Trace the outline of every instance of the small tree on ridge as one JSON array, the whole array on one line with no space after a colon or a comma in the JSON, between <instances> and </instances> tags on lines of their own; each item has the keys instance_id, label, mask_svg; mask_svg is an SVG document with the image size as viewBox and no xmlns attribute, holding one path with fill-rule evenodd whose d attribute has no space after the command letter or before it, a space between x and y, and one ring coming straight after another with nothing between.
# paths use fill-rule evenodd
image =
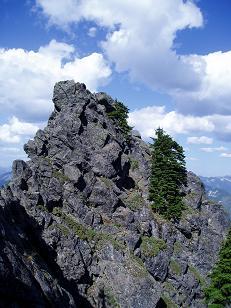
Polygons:
<instances>
[{"instance_id":1,"label":"small tree on ridge","mask_svg":"<svg viewBox=\"0 0 231 308\"><path fill-rule=\"evenodd\" d=\"M117 121L120 128L123 134L126 138L128 137L130 132L132 128L129 126L127 122L129 109L121 102L120 102L116 100L114 106L114 110L108 113L108 116L113 119Z\"/></svg>"},{"instance_id":2,"label":"small tree on ridge","mask_svg":"<svg viewBox=\"0 0 231 308\"><path fill-rule=\"evenodd\" d=\"M227 237L227 238L222 247L219 254L219 259L214 268L210 276L211 282L210 286L205 290L205 294L208 305L210 307L218 308L223 307L231 307L231 228Z\"/></svg>"},{"instance_id":3,"label":"small tree on ridge","mask_svg":"<svg viewBox=\"0 0 231 308\"><path fill-rule=\"evenodd\" d=\"M154 211L159 213L168 219L179 219L183 209L182 195L180 190L183 185L187 185L187 172L185 166L185 157L183 148L159 127L156 131L157 138L152 140L155 142L151 145L152 151L152 162L149 192L149 200L153 202L152 207Z\"/></svg>"}]
</instances>

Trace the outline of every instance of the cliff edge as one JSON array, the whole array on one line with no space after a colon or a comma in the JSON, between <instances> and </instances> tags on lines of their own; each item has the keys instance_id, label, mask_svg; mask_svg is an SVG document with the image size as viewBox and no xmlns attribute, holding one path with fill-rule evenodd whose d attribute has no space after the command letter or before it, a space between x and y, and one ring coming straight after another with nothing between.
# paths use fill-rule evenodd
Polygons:
<instances>
[{"instance_id":1,"label":"cliff edge","mask_svg":"<svg viewBox=\"0 0 231 308\"><path fill-rule=\"evenodd\" d=\"M13 163L13 172L12 181L0 191L0 307L129 307L133 308L168 307L205 307L202 290L207 281L207 276L216 261L221 244L227 233L229 222L228 218L220 204L216 204L206 199L204 188L199 178L192 173L188 172L188 185L185 189L185 208L180 223L172 223L153 213L147 200L150 169L150 148L134 130L129 137L124 136L115 118L109 116L114 109L116 102L105 93L92 93L86 89L85 85L71 81L62 81L55 85L53 98L54 110L50 117L46 128L37 132L35 137L24 146L29 158L27 162L18 160Z\"/></svg>"}]
</instances>

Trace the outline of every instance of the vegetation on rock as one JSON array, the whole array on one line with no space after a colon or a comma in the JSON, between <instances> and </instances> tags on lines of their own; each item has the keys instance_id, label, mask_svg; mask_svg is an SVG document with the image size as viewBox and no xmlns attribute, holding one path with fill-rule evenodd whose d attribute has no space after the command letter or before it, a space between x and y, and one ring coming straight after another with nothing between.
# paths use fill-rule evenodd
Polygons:
<instances>
[{"instance_id":1,"label":"vegetation on rock","mask_svg":"<svg viewBox=\"0 0 231 308\"><path fill-rule=\"evenodd\" d=\"M171 260L170 264L170 268L174 274L179 275L181 274L181 267L179 263L175 260Z\"/></svg>"},{"instance_id":2,"label":"vegetation on rock","mask_svg":"<svg viewBox=\"0 0 231 308\"><path fill-rule=\"evenodd\" d=\"M139 168L139 164L138 160L136 160L131 158L130 157L129 162L130 160L131 170L134 171Z\"/></svg>"},{"instance_id":3,"label":"vegetation on rock","mask_svg":"<svg viewBox=\"0 0 231 308\"><path fill-rule=\"evenodd\" d=\"M212 272L210 276L211 280L211 284L205 291L206 299L209 306L214 308L227 307L231 306L231 228L228 235L228 236L221 249L219 255L219 259Z\"/></svg>"},{"instance_id":4,"label":"vegetation on rock","mask_svg":"<svg viewBox=\"0 0 231 308\"><path fill-rule=\"evenodd\" d=\"M129 208L132 210L136 210L142 207L144 203L144 200L140 192L136 190L129 192L123 199L123 203Z\"/></svg>"},{"instance_id":5,"label":"vegetation on rock","mask_svg":"<svg viewBox=\"0 0 231 308\"><path fill-rule=\"evenodd\" d=\"M158 251L162 250L166 249L167 246L164 240L155 238L153 237L144 236L142 237L141 250L145 257L151 257L155 256L160 252Z\"/></svg>"},{"instance_id":6,"label":"vegetation on rock","mask_svg":"<svg viewBox=\"0 0 231 308\"><path fill-rule=\"evenodd\" d=\"M30 160L29 162L18 160L13 163L12 178L9 186L2 188L0 192L0 282L0 307L60 307L64 308L87 307L143 307L204 307L203 289L202 283L216 262L222 239L227 234L228 220L220 204L211 206L206 202L203 185L193 173L187 173L188 185L184 199L185 207L179 224L173 224L167 220L160 210L152 213L151 202L147 202L149 184L151 155L149 146L142 140L137 132L129 133L125 138L126 122L119 122L120 115L108 116L108 112L115 110L116 102L104 93L90 93L84 85L70 81L62 81L55 85L53 101L56 106L44 130L39 130L33 140L29 140L24 148ZM170 181L180 178L172 165L161 171L160 177L165 179L163 191L167 191ZM177 154L175 149L169 148L171 160ZM124 109L122 119L127 120L127 109ZM167 206L175 205L168 200ZM160 150L158 155L162 158L163 154ZM160 167L160 160L155 163ZM171 190L176 187L172 183Z\"/></svg>"},{"instance_id":7,"label":"vegetation on rock","mask_svg":"<svg viewBox=\"0 0 231 308\"><path fill-rule=\"evenodd\" d=\"M154 211L159 213L168 219L179 219L184 208L181 190L182 185L187 185L187 172L185 166L185 157L183 148L159 127L156 131L156 138L151 146L152 152L152 162L150 182L149 193L149 200L153 202L152 207Z\"/></svg>"},{"instance_id":8,"label":"vegetation on rock","mask_svg":"<svg viewBox=\"0 0 231 308\"><path fill-rule=\"evenodd\" d=\"M128 115L129 110L123 103L116 100L114 106L114 110L108 113L108 116L113 119L119 122L118 123L118 124L124 136L127 138L132 128L128 125L127 121Z\"/></svg>"},{"instance_id":9,"label":"vegetation on rock","mask_svg":"<svg viewBox=\"0 0 231 308\"><path fill-rule=\"evenodd\" d=\"M205 281L204 277L202 277L198 270L193 266L191 264L188 269L189 271L190 272L191 272L199 283L202 289L204 289L206 285L206 281Z\"/></svg>"}]
</instances>

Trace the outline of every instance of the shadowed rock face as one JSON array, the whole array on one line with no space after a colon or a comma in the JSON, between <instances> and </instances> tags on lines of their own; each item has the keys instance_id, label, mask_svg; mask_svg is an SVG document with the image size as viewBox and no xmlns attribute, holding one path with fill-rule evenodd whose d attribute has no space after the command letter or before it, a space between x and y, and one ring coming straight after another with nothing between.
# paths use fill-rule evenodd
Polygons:
<instances>
[{"instance_id":1,"label":"shadowed rock face","mask_svg":"<svg viewBox=\"0 0 231 308\"><path fill-rule=\"evenodd\" d=\"M179 223L170 223L151 211L147 198L150 169L150 153L148 145L142 141L138 132L132 133L129 140L123 136L117 122L107 115L113 110L115 102L105 93L91 94L83 84L66 81L55 84L53 100L55 108L49 119L47 127L37 132L36 137L25 145L25 150L31 160L27 161L14 161L12 181L1 191L0 200L0 306L9 307L126 307L138 308L163 307L167 305L198 307L204 307L202 287L208 273L216 261L221 242L226 235L229 222L221 206L213 203L205 199L204 189L199 179L193 173L188 173L188 187L184 188L186 208Z\"/></svg>"}]
</instances>

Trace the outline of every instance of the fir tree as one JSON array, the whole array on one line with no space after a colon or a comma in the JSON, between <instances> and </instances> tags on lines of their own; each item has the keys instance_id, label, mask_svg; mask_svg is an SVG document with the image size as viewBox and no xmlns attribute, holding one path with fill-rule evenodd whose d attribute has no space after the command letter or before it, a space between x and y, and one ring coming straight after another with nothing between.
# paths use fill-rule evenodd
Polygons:
<instances>
[{"instance_id":1,"label":"fir tree","mask_svg":"<svg viewBox=\"0 0 231 308\"><path fill-rule=\"evenodd\" d=\"M156 138L151 146L152 150L152 164L150 181L149 192L149 200L153 202L152 204L153 210L161 214L168 219L179 219L183 209L182 195L180 189L182 185L187 185L187 174L185 166L185 155L182 147L160 128L159 127L156 131Z\"/></svg>"},{"instance_id":2,"label":"fir tree","mask_svg":"<svg viewBox=\"0 0 231 308\"><path fill-rule=\"evenodd\" d=\"M210 286L205 290L205 294L207 302L209 307L213 308L230 307L231 305L231 228L228 235L228 236L221 249L219 255L219 259L212 272L210 276L211 282Z\"/></svg>"},{"instance_id":3,"label":"fir tree","mask_svg":"<svg viewBox=\"0 0 231 308\"><path fill-rule=\"evenodd\" d=\"M116 121L117 121L118 125L120 128L123 134L126 138L128 137L130 132L132 128L129 126L127 122L129 109L121 102L120 102L116 100L116 101L113 107L114 107L114 110L112 112L108 113L109 117Z\"/></svg>"}]
</instances>

